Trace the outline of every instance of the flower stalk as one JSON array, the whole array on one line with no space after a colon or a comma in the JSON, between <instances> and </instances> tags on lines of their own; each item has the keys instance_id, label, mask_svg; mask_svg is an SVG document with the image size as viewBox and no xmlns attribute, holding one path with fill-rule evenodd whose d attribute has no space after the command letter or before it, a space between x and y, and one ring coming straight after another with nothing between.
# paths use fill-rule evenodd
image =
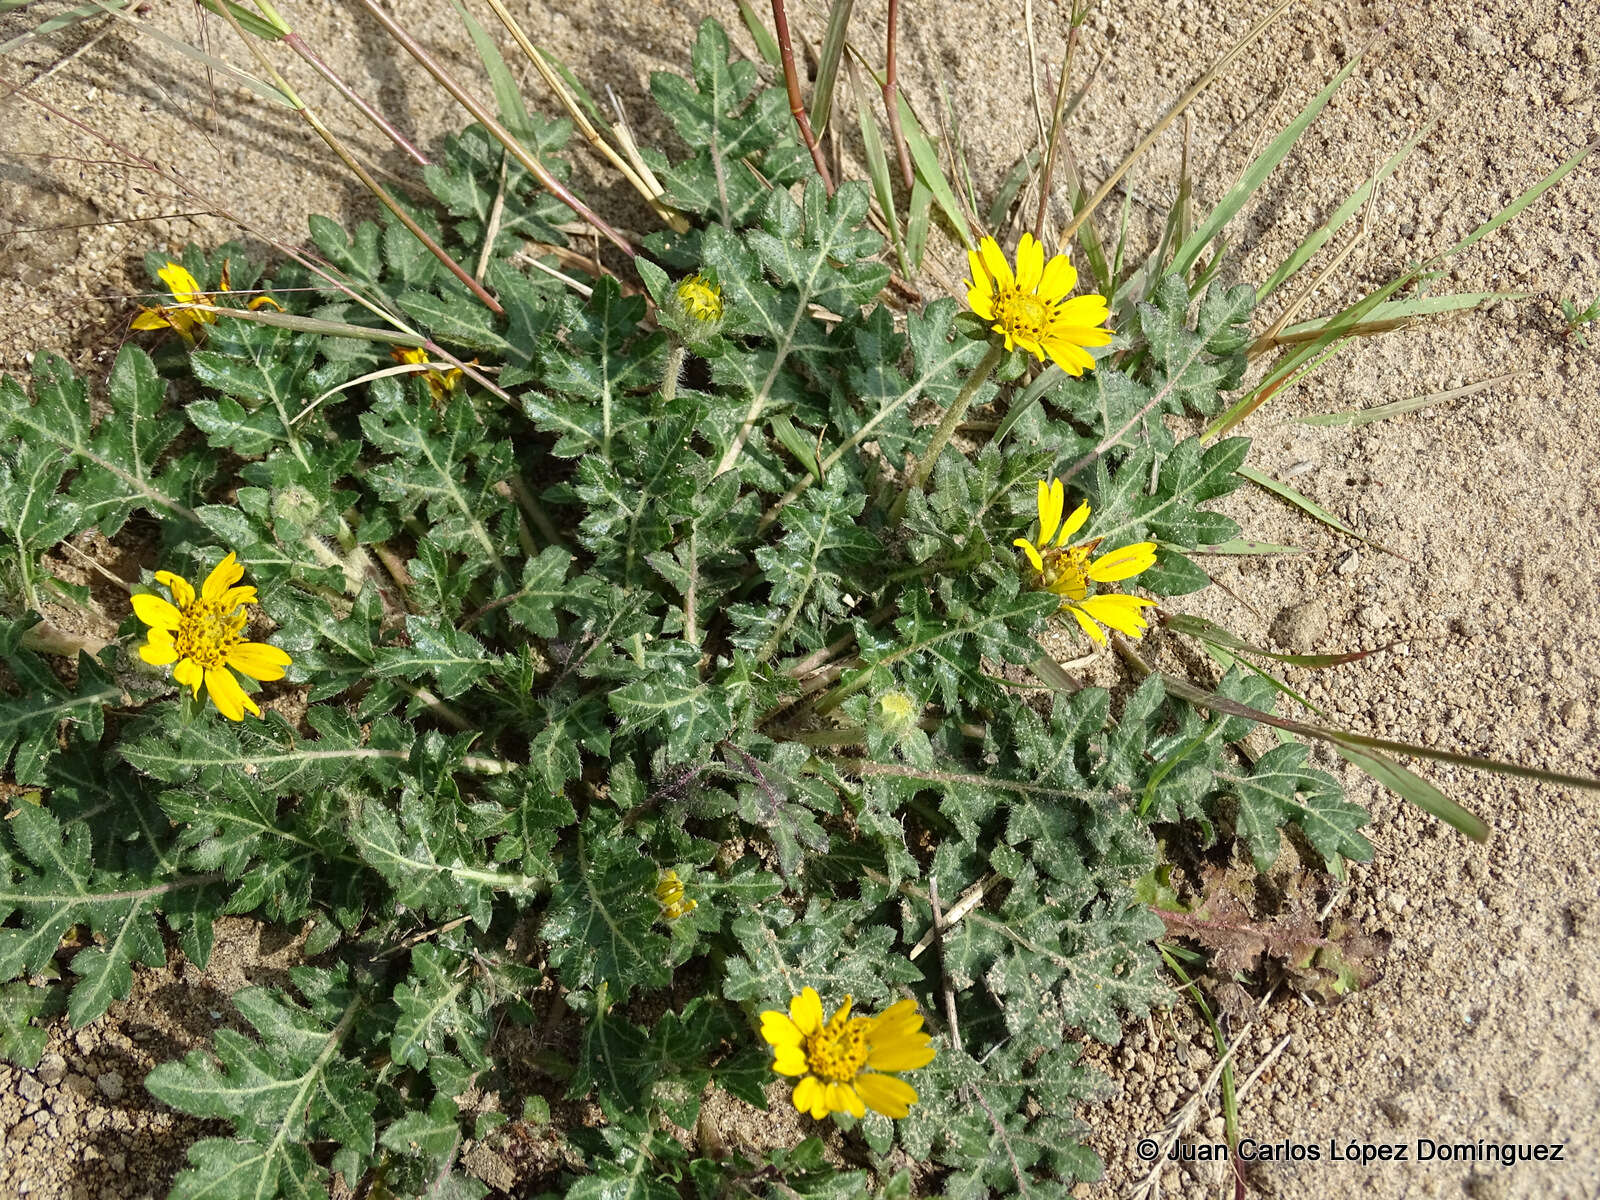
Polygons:
<instances>
[{"instance_id":1,"label":"flower stalk","mask_svg":"<svg viewBox=\"0 0 1600 1200\"><path fill-rule=\"evenodd\" d=\"M950 441L978 392L987 381L1006 353L1005 349L997 343L992 343L983 359L972 373L936 428L923 454L916 464L904 488L896 500L889 514L891 522L898 522L904 514L911 492L923 488L931 474L939 456Z\"/></svg>"}]
</instances>

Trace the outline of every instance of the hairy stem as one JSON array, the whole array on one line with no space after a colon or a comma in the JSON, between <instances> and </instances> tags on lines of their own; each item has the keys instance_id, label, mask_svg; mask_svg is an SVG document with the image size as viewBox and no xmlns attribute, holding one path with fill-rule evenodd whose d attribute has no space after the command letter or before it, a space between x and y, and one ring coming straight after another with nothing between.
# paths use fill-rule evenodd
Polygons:
<instances>
[{"instance_id":1,"label":"hairy stem","mask_svg":"<svg viewBox=\"0 0 1600 1200\"><path fill-rule=\"evenodd\" d=\"M661 402L664 407L670 405L674 400L682 375L687 352L685 346L674 336L667 357L660 390Z\"/></svg>"}]
</instances>

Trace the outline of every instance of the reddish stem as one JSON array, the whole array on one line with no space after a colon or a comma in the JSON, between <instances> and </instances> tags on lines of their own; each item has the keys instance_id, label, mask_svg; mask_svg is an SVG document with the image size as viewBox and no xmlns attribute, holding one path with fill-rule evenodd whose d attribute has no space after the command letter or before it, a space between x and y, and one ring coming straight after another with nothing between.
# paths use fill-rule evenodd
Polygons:
<instances>
[{"instance_id":1,"label":"reddish stem","mask_svg":"<svg viewBox=\"0 0 1600 1200\"><path fill-rule=\"evenodd\" d=\"M635 254L634 247L624 237L558 180L550 172L492 113L449 75L433 56L388 13L373 0L360 0L361 4L386 31L397 42L531 174L544 189L558 198L630 258Z\"/></svg>"},{"instance_id":2,"label":"reddish stem","mask_svg":"<svg viewBox=\"0 0 1600 1200\"><path fill-rule=\"evenodd\" d=\"M791 112L801 135L827 192L831 196L834 189L821 149L812 130L803 104L793 52L792 42L783 0L772 0L776 39L779 44L782 65Z\"/></svg>"},{"instance_id":3,"label":"reddish stem","mask_svg":"<svg viewBox=\"0 0 1600 1200\"><path fill-rule=\"evenodd\" d=\"M430 166L432 162L369 103L357 93L318 56L297 32L289 32L282 40L330 83L344 98L361 112L377 128L421 166Z\"/></svg>"},{"instance_id":4,"label":"reddish stem","mask_svg":"<svg viewBox=\"0 0 1600 1200\"><path fill-rule=\"evenodd\" d=\"M909 189L914 186L914 173L900 118L897 91L897 17L899 0L889 0L887 22L886 73L882 91L890 130L905 185Z\"/></svg>"}]
</instances>

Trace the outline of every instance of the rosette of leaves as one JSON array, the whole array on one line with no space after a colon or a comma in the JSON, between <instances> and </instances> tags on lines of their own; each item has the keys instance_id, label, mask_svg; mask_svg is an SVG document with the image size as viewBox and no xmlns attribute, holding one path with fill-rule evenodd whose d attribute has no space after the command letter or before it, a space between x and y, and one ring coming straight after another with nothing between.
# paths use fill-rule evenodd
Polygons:
<instances>
[{"instance_id":1,"label":"rosette of leaves","mask_svg":"<svg viewBox=\"0 0 1600 1200\"><path fill-rule=\"evenodd\" d=\"M879 300L887 275L858 183L827 194L790 137L782 101L707 23L693 53L693 81L658 78L652 91L686 148L658 165L674 202L706 223L644 271L677 271L689 245L723 286L728 315L701 368L663 396L672 347L638 298L607 277L581 298L509 261L521 234L553 239L560 214L521 189L486 269L506 316L483 310L394 226L314 224L315 241L348 283L496 381L435 396L417 375L353 382L387 363L386 344L300 326L222 317L191 356L121 351L100 407L60 359L40 354L30 383L0 382L0 581L20 618L1 626L0 751L19 786L0 836L0 981L34 980L42 991L0 1024L0 1052L23 1062L39 1045L28 1018L63 997L72 1023L92 1021L129 992L133 968L180 953L204 969L217 914L246 912L303 931L305 961L284 986L236 993L239 1024L146 1080L166 1104L234 1127L193 1147L174 1196L327 1195L335 1177L397 1196L486 1193L462 1158L469 1140L513 1162L530 1139L547 1148L525 1184L581 1196L675 1196L774 1186L821 1194L910 1193L888 1156L895 1137L932 1172L926 1187L961 1195L1035 1194L1099 1171L1064 1109L1090 1090L1076 1048L1163 1000L1152 943L1163 930L1131 888L1156 860L1152 823L1187 823L1209 840L1235 816L1260 855L1293 822L1327 855L1362 856L1356 811L1291 746L1244 765L1230 752L1248 723L1202 714L1150 681L1119 699L1096 687L1046 698L1012 685L1035 662L1056 598L1026 588L1009 547L1043 478L1146 411L1082 478L1105 536L1193 548L1237 531L1205 505L1237 486L1245 442L1172 441L1161 412L1208 413L1238 377L1244 303L1237 292L1207 294L1192 321L1178 280L1143 308L1129 364L1056 385L1005 441L946 456L898 525L888 519L898 464L926 439L912 414L953 400L985 349L949 300L900 315ZM753 1016L808 985L868 1007L915 995L942 1040L911 1119L862 1123L866 1157L841 1170L820 1141L718 1154L708 1139L681 1147L665 1124L693 1130L712 1089L763 1108L770 1075ZM259 720L236 725L188 711L166 681L139 671L126 609L56 579L57 545L92 532L134 547L138 570L189 569L234 549L293 665ZM481 254L482 200L499 188L500 161L469 131L430 178L442 211L425 222L461 258ZM303 270L270 277L292 314L373 327L367 309L309 291ZM256 276L236 247L183 256L201 286ZM60 612L102 623L107 647L52 661ZM949 903L978 889L983 898L927 952L934 889ZM1176 549L1150 586L1173 595L1205 582ZM669 867L697 906L669 919L654 892ZM1260 689L1230 675L1224 692L1266 708ZM953 993L960 1045L943 1025L944 990ZM540 154L557 154L561 130L539 126Z\"/></svg>"}]
</instances>

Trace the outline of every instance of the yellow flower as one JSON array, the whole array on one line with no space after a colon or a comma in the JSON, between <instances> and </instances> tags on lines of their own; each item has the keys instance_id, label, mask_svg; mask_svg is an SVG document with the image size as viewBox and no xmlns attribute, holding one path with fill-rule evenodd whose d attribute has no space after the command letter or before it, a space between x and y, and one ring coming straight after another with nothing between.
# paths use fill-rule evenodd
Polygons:
<instances>
[{"instance_id":1,"label":"yellow flower","mask_svg":"<svg viewBox=\"0 0 1600 1200\"><path fill-rule=\"evenodd\" d=\"M201 326L217 321L216 313L201 310L155 306L142 308L134 317L131 328L138 330L157 330L170 327L178 331L186 342L193 343ZM182 265L169 260L158 276L178 305L198 304L216 305L216 296L201 292L199 282ZM253 297L246 305L252 311L268 305L281 311L282 306L270 296L264 294ZM222 292L230 291L228 265L224 260L220 281Z\"/></svg>"},{"instance_id":2,"label":"yellow flower","mask_svg":"<svg viewBox=\"0 0 1600 1200\"><path fill-rule=\"evenodd\" d=\"M1140 609L1155 606L1152 600L1115 593L1088 595L1088 583L1111 583L1133 578L1156 563L1156 545L1151 542L1134 543L1096 558L1090 558L1102 539L1097 538L1068 547L1067 541L1085 525L1092 509L1083 501L1063 522L1064 488L1061 479L1038 482L1039 531L1037 544L1025 538L1014 539L1040 577L1041 587L1063 597L1062 603L1092 640L1103 645L1105 640L1102 624L1136 639L1148 628Z\"/></svg>"},{"instance_id":3,"label":"yellow flower","mask_svg":"<svg viewBox=\"0 0 1600 1200\"><path fill-rule=\"evenodd\" d=\"M778 1074L800 1077L792 1096L796 1109L820 1120L831 1112L846 1112L861 1118L868 1107L890 1118L903 1118L918 1097L915 1088L892 1073L922 1068L936 1056L913 1000L903 998L875 1017L850 1016L852 999L848 994L834 1016L824 1021L820 996L808 986L790 1002L787 1014L773 1010L761 1012L762 1037L775 1048L774 1069Z\"/></svg>"},{"instance_id":4,"label":"yellow flower","mask_svg":"<svg viewBox=\"0 0 1600 1200\"><path fill-rule=\"evenodd\" d=\"M720 286L697 273L681 281L677 287L676 294L686 313L696 322L710 324L720 321L724 314L724 304Z\"/></svg>"},{"instance_id":5,"label":"yellow flower","mask_svg":"<svg viewBox=\"0 0 1600 1200\"><path fill-rule=\"evenodd\" d=\"M442 403L459 388L463 372L458 368L452 367L444 370L433 368L423 373L427 385L436 402ZM399 363L417 365L427 363L431 361L426 351L419 347L397 347L391 351L392 358Z\"/></svg>"},{"instance_id":6,"label":"yellow flower","mask_svg":"<svg viewBox=\"0 0 1600 1200\"><path fill-rule=\"evenodd\" d=\"M243 690L230 668L257 680L270 681L282 678L291 656L273 645L240 640L248 618L247 607L256 603L256 588L236 586L245 573L231 551L210 573L198 595L189 583L171 572L157 571L154 578L171 592L173 604L149 592L133 595L132 604L137 617L150 627L148 641L138 650L143 661L158 667L176 663L172 678L198 695L202 681L219 711L230 720L242 720L245 709L259 718L261 710Z\"/></svg>"},{"instance_id":7,"label":"yellow flower","mask_svg":"<svg viewBox=\"0 0 1600 1200\"><path fill-rule=\"evenodd\" d=\"M169 327L175 329L188 341L194 341L196 331L204 324L214 323L218 317L215 313L186 309L171 309L160 306L143 308L136 314L131 327L138 330L156 330ZM176 262L169 261L157 274L177 304L211 304L214 298L202 292L197 281L185 268Z\"/></svg>"},{"instance_id":8,"label":"yellow flower","mask_svg":"<svg viewBox=\"0 0 1600 1200\"><path fill-rule=\"evenodd\" d=\"M1112 332L1099 327L1109 316L1105 298L1097 294L1068 298L1078 278L1066 255L1056 255L1046 264L1042 245L1027 232L1018 245L1015 275L995 239L984 236L977 251L967 252L972 279L968 284L968 306L982 319L993 322L992 329L1004 336L1007 351L1019 346L1042 361L1048 356L1064 371L1075 376L1096 365L1084 347L1108 345Z\"/></svg>"},{"instance_id":9,"label":"yellow flower","mask_svg":"<svg viewBox=\"0 0 1600 1200\"><path fill-rule=\"evenodd\" d=\"M656 898L662 909L662 916L669 921L674 921L695 910L698 906L697 900L686 896L683 884L674 871L669 869L661 872L655 891Z\"/></svg>"}]
</instances>

